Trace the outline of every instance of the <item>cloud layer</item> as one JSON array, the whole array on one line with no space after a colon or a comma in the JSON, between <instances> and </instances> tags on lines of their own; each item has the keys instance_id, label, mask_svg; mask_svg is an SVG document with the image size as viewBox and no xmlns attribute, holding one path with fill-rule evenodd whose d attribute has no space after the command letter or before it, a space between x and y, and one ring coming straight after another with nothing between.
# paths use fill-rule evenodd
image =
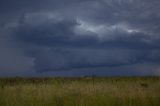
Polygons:
<instances>
[{"instance_id":1,"label":"cloud layer","mask_svg":"<svg viewBox=\"0 0 160 106\"><path fill-rule=\"evenodd\" d=\"M91 74L102 75L111 75L109 74L118 75L160 75L160 66L159 68L160 60L160 17L159 8L160 2L157 0L152 1L148 0L106 0L71 0L67 1L61 0L48 0L42 1L34 0L22 1L16 0L12 1L6 0L0 0L0 14L1 12L0 23L0 71L1 75L38 75L47 72L52 72L53 75L76 75L74 76Z\"/></svg>"}]
</instances>

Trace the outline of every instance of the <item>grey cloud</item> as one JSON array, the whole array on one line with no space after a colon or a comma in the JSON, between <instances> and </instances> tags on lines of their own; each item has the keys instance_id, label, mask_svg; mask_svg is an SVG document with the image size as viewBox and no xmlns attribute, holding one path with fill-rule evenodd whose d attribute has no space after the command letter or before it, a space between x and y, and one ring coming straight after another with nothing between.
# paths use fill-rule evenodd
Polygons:
<instances>
[{"instance_id":1,"label":"grey cloud","mask_svg":"<svg viewBox=\"0 0 160 106\"><path fill-rule=\"evenodd\" d=\"M2 37L3 33L1 32L0 38L7 39L0 43L3 44L0 48L3 52L0 53L0 57L6 60L17 60L17 63L9 62L4 63L1 67L8 66L13 69L22 69L34 70L38 72L42 71L45 72L49 70L57 71L62 70L77 70L75 69L83 70L87 69L90 70L97 69L97 75L98 73L98 68L104 68L108 70L129 70L128 66L138 70L143 70L139 67L147 67L144 64L150 65L151 69L155 66L159 69L156 65L160 63L160 40L159 31L160 25L159 21L160 17L159 10L160 1L154 0L151 4L150 0L111 0L72 0L66 1L54 0L40 1L34 0L23 1L25 0L11 2L0 0L0 12L3 16L0 18L1 26L1 30L12 32L5 35L8 37ZM15 54L9 58L8 57L9 53ZM7 65L12 64L14 67ZM9 5L9 9L5 8ZM121 71L117 71L117 73L121 73ZM4 49L9 48L9 51ZM16 64L22 64L19 66Z\"/></svg>"},{"instance_id":2,"label":"grey cloud","mask_svg":"<svg viewBox=\"0 0 160 106\"><path fill-rule=\"evenodd\" d=\"M8 34L12 33L7 30L6 29L4 33L4 30L0 30L1 34L0 39L0 72L4 72L3 71L7 72L18 71L18 72L21 71L32 70L33 63L32 58L29 58L22 53L19 49L20 48L15 47L14 43L12 43L12 39L9 38Z\"/></svg>"},{"instance_id":3,"label":"grey cloud","mask_svg":"<svg viewBox=\"0 0 160 106\"><path fill-rule=\"evenodd\" d=\"M108 67L113 67L117 66L135 64L139 63L152 62L158 62L159 58L156 58L154 56L155 53L151 51L153 50L157 50L159 48L153 42L150 44L141 40L145 39L149 39L150 41L150 38L144 36L148 36L140 33L135 33L131 34L118 32L114 32L113 31L112 36L116 35L115 39L113 40L102 40L92 35L76 35L73 30L73 29L77 24L76 22L64 21L64 20L59 22L50 24L45 26L40 26L32 28L32 26L22 27L26 25L25 24L21 26L18 29L14 34L16 39L14 40L18 40L21 41L22 45L27 46L25 45L30 46L27 51L30 55L31 57L35 59L35 62L34 60L36 70L44 71L51 70L61 70L79 68L85 68ZM36 49L31 47L34 45L38 46ZM146 54L147 51L150 54ZM151 55L152 52L152 56ZM157 57L157 53L156 56Z\"/></svg>"}]
</instances>

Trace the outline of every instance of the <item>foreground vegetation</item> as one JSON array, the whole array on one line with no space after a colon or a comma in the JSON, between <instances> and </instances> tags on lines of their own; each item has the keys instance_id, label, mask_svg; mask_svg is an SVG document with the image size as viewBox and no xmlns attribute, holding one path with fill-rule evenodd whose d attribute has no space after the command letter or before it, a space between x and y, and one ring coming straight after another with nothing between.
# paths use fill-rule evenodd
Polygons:
<instances>
[{"instance_id":1,"label":"foreground vegetation","mask_svg":"<svg viewBox=\"0 0 160 106\"><path fill-rule=\"evenodd\" d=\"M160 77L129 77L121 78L123 77L109 78L99 78L89 77L86 77L82 78L1 78L0 81L0 106L160 106Z\"/></svg>"}]
</instances>

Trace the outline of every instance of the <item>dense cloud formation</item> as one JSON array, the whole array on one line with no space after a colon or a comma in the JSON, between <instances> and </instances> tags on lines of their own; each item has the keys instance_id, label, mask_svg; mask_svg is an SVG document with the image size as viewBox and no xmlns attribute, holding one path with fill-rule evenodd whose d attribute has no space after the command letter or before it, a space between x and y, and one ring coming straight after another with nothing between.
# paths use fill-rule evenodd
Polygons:
<instances>
[{"instance_id":1,"label":"dense cloud formation","mask_svg":"<svg viewBox=\"0 0 160 106\"><path fill-rule=\"evenodd\" d=\"M160 1L158 0L81 0L47 0L43 1L35 0L16 0L12 1L8 0L0 0L0 67L0 71L1 75L39 75L50 72L50 75L76 76L83 75L127 75L160 75L160 66L159 68L160 60L160 17Z\"/></svg>"}]
</instances>

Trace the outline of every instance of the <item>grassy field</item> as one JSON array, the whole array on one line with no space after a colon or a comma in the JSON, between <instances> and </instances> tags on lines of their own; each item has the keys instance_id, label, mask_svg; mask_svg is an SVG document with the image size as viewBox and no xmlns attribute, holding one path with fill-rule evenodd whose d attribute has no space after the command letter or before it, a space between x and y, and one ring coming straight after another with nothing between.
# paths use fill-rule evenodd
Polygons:
<instances>
[{"instance_id":1,"label":"grassy field","mask_svg":"<svg viewBox=\"0 0 160 106\"><path fill-rule=\"evenodd\" d=\"M99 78L89 77L85 77L83 78L1 78L0 81L0 106L160 106L160 77L121 77Z\"/></svg>"}]
</instances>

